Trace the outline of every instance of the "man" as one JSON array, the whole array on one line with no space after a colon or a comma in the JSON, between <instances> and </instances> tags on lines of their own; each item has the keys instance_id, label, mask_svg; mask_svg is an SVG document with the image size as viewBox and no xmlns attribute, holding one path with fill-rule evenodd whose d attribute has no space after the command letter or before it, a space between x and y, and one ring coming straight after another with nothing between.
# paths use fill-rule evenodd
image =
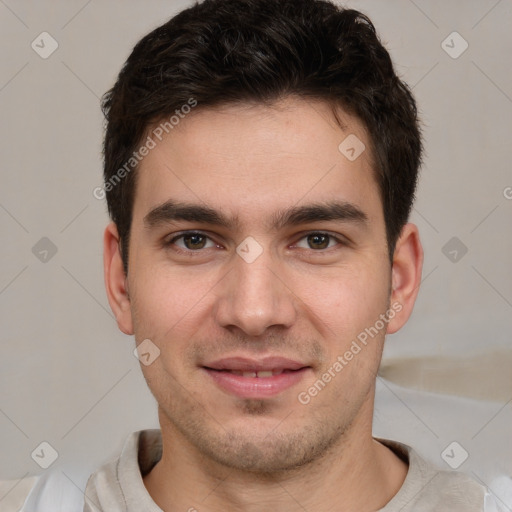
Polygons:
<instances>
[{"instance_id":1,"label":"man","mask_svg":"<svg viewBox=\"0 0 512 512\"><path fill-rule=\"evenodd\" d=\"M368 17L321 0L207 0L186 10L142 39L136 46L104 102L107 125L104 148L106 197L112 220L104 234L104 261L107 295L121 331L135 337L144 377L158 404L161 430L139 432L130 436L120 457L91 475L85 493L85 511L305 511L482 511L487 490L463 474L436 470L407 445L371 437L376 377L386 334L398 331L410 317L420 284L423 254L416 226L407 222L414 196L421 157L421 142L415 102L408 88L395 75L389 55L379 41Z\"/></svg>"}]
</instances>

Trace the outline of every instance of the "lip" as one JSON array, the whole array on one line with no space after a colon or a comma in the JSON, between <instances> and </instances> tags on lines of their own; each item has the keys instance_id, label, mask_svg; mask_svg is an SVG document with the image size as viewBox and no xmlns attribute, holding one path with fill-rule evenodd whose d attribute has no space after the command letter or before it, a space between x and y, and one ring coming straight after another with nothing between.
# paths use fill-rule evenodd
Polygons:
<instances>
[{"instance_id":1,"label":"lip","mask_svg":"<svg viewBox=\"0 0 512 512\"><path fill-rule=\"evenodd\" d=\"M311 367L301 362L281 357L268 357L258 360L239 357L228 357L204 365L203 369L210 377L216 385L224 391L242 398L248 398L257 399L273 397L281 393L300 382L311 369ZM246 372L275 371L281 371L282 373L266 377L247 377L231 373L227 370Z\"/></svg>"},{"instance_id":2,"label":"lip","mask_svg":"<svg viewBox=\"0 0 512 512\"><path fill-rule=\"evenodd\" d=\"M269 356L258 360L241 357L232 357L224 358L202 365L206 368L217 370L253 371L267 371L275 369L280 370L298 370L309 365L290 359L277 356Z\"/></svg>"}]
</instances>

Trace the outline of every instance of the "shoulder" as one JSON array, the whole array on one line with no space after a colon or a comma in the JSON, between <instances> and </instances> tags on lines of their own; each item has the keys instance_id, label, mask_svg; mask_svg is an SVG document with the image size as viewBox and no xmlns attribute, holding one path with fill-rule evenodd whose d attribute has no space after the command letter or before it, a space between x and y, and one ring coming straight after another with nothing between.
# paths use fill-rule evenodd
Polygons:
<instances>
[{"instance_id":1,"label":"shoulder","mask_svg":"<svg viewBox=\"0 0 512 512\"><path fill-rule=\"evenodd\" d=\"M381 512L393 512L398 509L404 512L427 512L431 511L442 512L483 512L486 499L490 504L490 498L487 488L466 474L461 472L440 469L420 456L414 449L404 444L383 439L377 440L384 444L409 463L409 469L405 480L400 490Z\"/></svg>"},{"instance_id":2,"label":"shoulder","mask_svg":"<svg viewBox=\"0 0 512 512\"><path fill-rule=\"evenodd\" d=\"M110 512L122 512L128 510L135 510L135 506L142 510L159 510L151 499L144 486L142 475L143 469L152 467L161 455L161 436L159 430L143 430L131 434L127 439L121 453L118 458L104 465L91 475L87 483L85 494L85 505L84 512L95 512L100 509Z\"/></svg>"},{"instance_id":3,"label":"shoulder","mask_svg":"<svg viewBox=\"0 0 512 512\"><path fill-rule=\"evenodd\" d=\"M118 468L119 462L119 458L104 465L92 474L87 481L84 498L84 512L92 512L98 510L108 510L111 512L120 512L126 509L126 503L119 484L119 472Z\"/></svg>"},{"instance_id":4,"label":"shoulder","mask_svg":"<svg viewBox=\"0 0 512 512\"><path fill-rule=\"evenodd\" d=\"M122 497L119 493L119 488L116 484L118 477L119 458L105 464L98 470L91 475L92 468L82 467L78 469L57 469L45 472L37 478L25 501L23 506L19 512L75 512L104 510L112 512L118 509L111 507L112 503L123 503ZM137 465L137 451L139 432L135 432L128 437L123 449L125 456L130 461L125 465ZM98 493L98 489L102 490L101 499Z\"/></svg>"}]
</instances>

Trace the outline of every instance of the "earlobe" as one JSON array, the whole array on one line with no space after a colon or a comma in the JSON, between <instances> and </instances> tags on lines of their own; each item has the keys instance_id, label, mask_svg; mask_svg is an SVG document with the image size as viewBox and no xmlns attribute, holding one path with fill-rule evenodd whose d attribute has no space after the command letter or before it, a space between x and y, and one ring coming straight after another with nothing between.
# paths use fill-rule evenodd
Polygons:
<instances>
[{"instance_id":1,"label":"earlobe","mask_svg":"<svg viewBox=\"0 0 512 512\"><path fill-rule=\"evenodd\" d=\"M130 299L128 289L127 277L124 272L123 263L120 251L120 243L118 231L115 223L111 222L106 228L104 234L104 278L107 296L111 308L115 316L119 328L124 334L133 335L133 329Z\"/></svg>"},{"instance_id":2,"label":"earlobe","mask_svg":"<svg viewBox=\"0 0 512 512\"><path fill-rule=\"evenodd\" d=\"M408 320L412 312L420 286L423 261L423 249L420 241L418 229L414 224L409 223L405 225L397 242L393 258L391 292L390 303L393 308L397 312L388 324L387 333L391 334L398 331Z\"/></svg>"}]
</instances>

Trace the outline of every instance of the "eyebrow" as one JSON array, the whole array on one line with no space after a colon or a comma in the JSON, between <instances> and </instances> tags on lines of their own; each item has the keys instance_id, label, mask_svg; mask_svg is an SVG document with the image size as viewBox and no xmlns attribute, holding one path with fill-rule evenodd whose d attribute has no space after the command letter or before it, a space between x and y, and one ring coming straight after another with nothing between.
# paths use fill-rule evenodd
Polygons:
<instances>
[{"instance_id":1,"label":"eyebrow","mask_svg":"<svg viewBox=\"0 0 512 512\"><path fill-rule=\"evenodd\" d=\"M369 223L368 216L358 207L351 203L343 201L331 201L329 202L308 204L278 211L272 215L268 226L273 230L277 231L286 227L321 221L338 221L355 223L365 226ZM230 217L212 208L200 204L186 203L169 200L157 206L144 216L143 222L146 228L151 229L175 221L182 221L209 224L230 229L234 229L240 226L239 217Z\"/></svg>"}]
</instances>

